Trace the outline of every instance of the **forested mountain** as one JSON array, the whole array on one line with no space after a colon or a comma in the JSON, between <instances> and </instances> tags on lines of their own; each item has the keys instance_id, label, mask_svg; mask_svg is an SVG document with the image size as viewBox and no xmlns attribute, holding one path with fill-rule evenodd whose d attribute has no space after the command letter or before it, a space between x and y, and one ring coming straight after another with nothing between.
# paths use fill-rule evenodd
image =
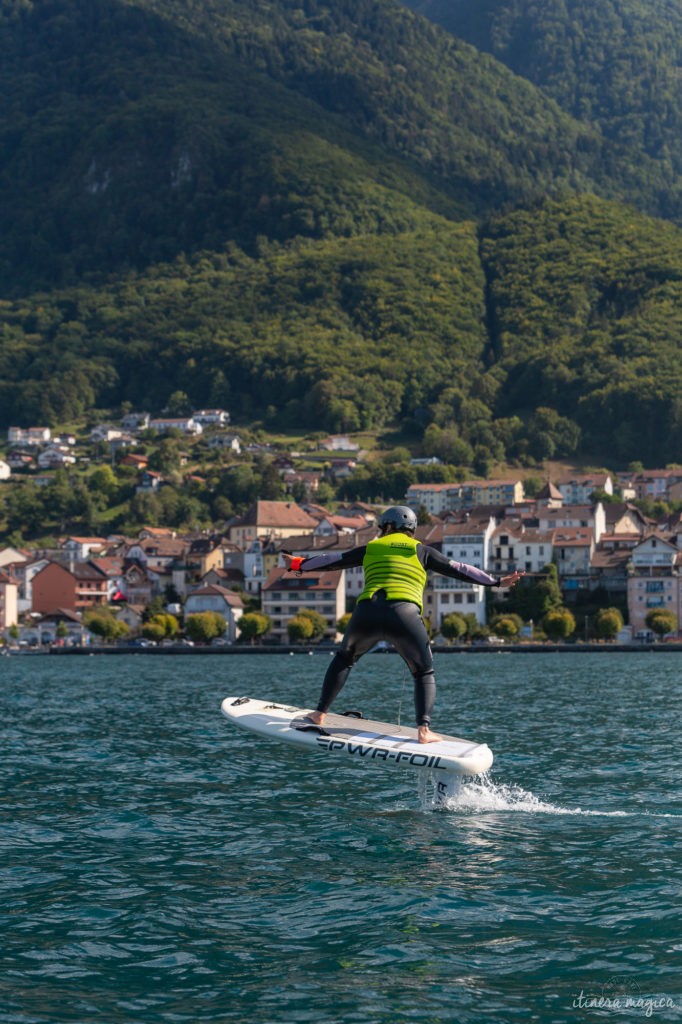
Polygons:
<instances>
[{"instance_id":1,"label":"forested mountain","mask_svg":"<svg viewBox=\"0 0 682 1024\"><path fill-rule=\"evenodd\" d=\"M50 0L38 3L1 0L0 65L3 210L0 234L1 289L78 281L86 272L144 266L198 248L218 248L227 238L251 249L258 234L278 241L301 235L315 237L403 229L402 196L412 196L423 206L448 213L474 212L567 187L599 187L608 195L626 195L622 182L608 179L599 134L564 115L557 106L496 62L385 0L311 0L303 9L284 0L268 5L255 0ZM649 187L641 181L633 190L643 196Z\"/></svg>"},{"instance_id":2,"label":"forested mountain","mask_svg":"<svg viewBox=\"0 0 682 1024\"><path fill-rule=\"evenodd\" d=\"M492 208L562 191L592 189L607 196L631 201L654 213L676 201L657 163L646 160L641 146L626 153L617 142L605 146L598 130L563 114L551 100L498 63L387 0L310 0L302 6L283 0L268 5L255 0L52 0L0 0L0 64L3 215L0 225L0 279L2 290L79 280L88 272L146 265L184 251L219 246L228 238L248 247L258 234L281 240L302 234L315 237L405 226L399 210L403 193L438 211L484 214Z\"/></svg>"},{"instance_id":3,"label":"forested mountain","mask_svg":"<svg viewBox=\"0 0 682 1024\"><path fill-rule=\"evenodd\" d=\"M619 143L627 163L644 154L656 164L665 188L659 197L659 213L679 218L680 175L682 168L682 4L677 0L546 0L418 0L405 0L407 5L483 51L493 55L518 74L537 85L575 118L598 127L606 137Z\"/></svg>"},{"instance_id":4,"label":"forested mountain","mask_svg":"<svg viewBox=\"0 0 682 1024\"><path fill-rule=\"evenodd\" d=\"M647 212L676 214L677 198L657 152L609 138L602 123L578 119L496 60L390 0L154 0L0 0L0 325L0 421L61 423L124 402L159 411L179 389L193 405L225 404L237 419L330 430L382 427L398 419L431 449L467 466L503 457L525 460L581 452L661 463L679 457L682 428L678 348L682 233Z\"/></svg>"}]
</instances>

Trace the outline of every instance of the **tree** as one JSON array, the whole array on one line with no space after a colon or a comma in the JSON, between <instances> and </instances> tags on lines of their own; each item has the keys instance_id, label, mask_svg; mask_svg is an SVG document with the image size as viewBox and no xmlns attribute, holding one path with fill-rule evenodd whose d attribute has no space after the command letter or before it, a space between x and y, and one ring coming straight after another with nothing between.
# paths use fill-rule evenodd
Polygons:
<instances>
[{"instance_id":1,"label":"tree","mask_svg":"<svg viewBox=\"0 0 682 1024\"><path fill-rule=\"evenodd\" d=\"M271 460L260 459L257 468L260 475L259 491L258 495L260 499L276 501L283 499L286 495L285 485L279 473L273 464Z\"/></svg>"},{"instance_id":2,"label":"tree","mask_svg":"<svg viewBox=\"0 0 682 1024\"><path fill-rule=\"evenodd\" d=\"M240 640L248 640L253 644L254 642L267 634L271 628L271 621L269 617L260 612L246 612L239 620L239 626Z\"/></svg>"},{"instance_id":3,"label":"tree","mask_svg":"<svg viewBox=\"0 0 682 1024\"><path fill-rule=\"evenodd\" d=\"M428 525L431 521L431 516L424 504L420 504L417 513L417 521L418 525Z\"/></svg>"},{"instance_id":4,"label":"tree","mask_svg":"<svg viewBox=\"0 0 682 1024\"><path fill-rule=\"evenodd\" d=\"M296 618L305 617L310 620L312 627L311 639L315 641L323 637L329 625L328 621L318 612L314 610L306 608L301 608L297 614Z\"/></svg>"},{"instance_id":5,"label":"tree","mask_svg":"<svg viewBox=\"0 0 682 1024\"><path fill-rule=\"evenodd\" d=\"M301 504L306 501L307 493L305 483L301 480L296 480L291 487L291 496L297 504Z\"/></svg>"},{"instance_id":6,"label":"tree","mask_svg":"<svg viewBox=\"0 0 682 1024\"><path fill-rule=\"evenodd\" d=\"M166 407L167 415L171 417L182 417L188 415L191 411L192 406L188 396L183 390L177 390L172 393L169 398Z\"/></svg>"},{"instance_id":7,"label":"tree","mask_svg":"<svg viewBox=\"0 0 682 1024\"><path fill-rule=\"evenodd\" d=\"M467 633L467 624L464 618L459 613L451 613L443 617L440 627L440 634L448 641L457 641Z\"/></svg>"},{"instance_id":8,"label":"tree","mask_svg":"<svg viewBox=\"0 0 682 1024\"><path fill-rule=\"evenodd\" d=\"M423 442L424 453L428 456L440 457L443 461L457 465L470 465L474 457L471 445L459 435L457 427L451 424L442 430L437 424L431 423L424 433Z\"/></svg>"},{"instance_id":9,"label":"tree","mask_svg":"<svg viewBox=\"0 0 682 1024\"><path fill-rule=\"evenodd\" d=\"M542 618L542 625L547 636L556 641L565 640L574 633L576 624L573 614L567 608L553 608Z\"/></svg>"},{"instance_id":10,"label":"tree","mask_svg":"<svg viewBox=\"0 0 682 1024\"><path fill-rule=\"evenodd\" d=\"M501 613L491 619L490 625L494 633L506 639L510 639L518 637L523 626L523 621L520 616L513 613Z\"/></svg>"},{"instance_id":11,"label":"tree","mask_svg":"<svg viewBox=\"0 0 682 1024\"><path fill-rule=\"evenodd\" d=\"M230 500L224 496L218 495L214 497L212 504L212 518L214 522L225 522L233 516L234 512L233 506Z\"/></svg>"},{"instance_id":12,"label":"tree","mask_svg":"<svg viewBox=\"0 0 682 1024\"><path fill-rule=\"evenodd\" d=\"M197 643L209 643L213 639L225 635L227 625L224 616L219 613L210 611L191 614L185 619L185 631L188 637Z\"/></svg>"},{"instance_id":13,"label":"tree","mask_svg":"<svg viewBox=\"0 0 682 1024\"><path fill-rule=\"evenodd\" d=\"M154 618L163 626L165 635L167 637L175 637L180 631L180 625L177 617L167 612L164 612Z\"/></svg>"},{"instance_id":14,"label":"tree","mask_svg":"<svg viewBox=\"0 0 682 1024\"><path fill-rule=\"evenodd\" d=\"M530 419L528 426L528 436L531 454L538 459L550 458L554 455L563 456L568 456L573 454L578 446L580 439L580 428L572 420L560 416L553 408L539 407Z\"/></svg>"},{"instance_id":15,"label":"tree","mask_svg":"<svg viewBox=\"0 0 682 1024\"><path fill-rule=\"evenodd\" d=\"M294 643L312 639L313 633L313 624L310 618L299 614L292 618L287 625L287 631L290 642Z\"/></svg>"},{"instance_id":16,"label":"tree","mask_svg":"<svg viewBox=\"0 0 682 1024\"><path fill-rule=\"evenodd\" d=\"M614 607L607 607L599 610L596 615L595 620L595 631L598 638L608 640L614 640L617 635L623 627L623 617L619 609Z\"/></svg>"},{"instance_id":17,"label":"tree","mask_svg":"<svg viewBox=\"0 0 682 1024\"><path fill-rule=\"evenodd\" d=\"M83 623L89 632L109 642L128 636L129 630L127 624L116 619L110 610L105 608L94 610L83 614Z\"/></svg>"},{"instance_id":18,"label":"tree","mask_svg":"<svg viewBox=\"0 0 682 1024\"><path fill-rule=\"evenodd\" d=\"M152 615L143 626L143 635L149 639L158 641L162 639L175 637L180 632L180 626L178 620L174 615L164 612Z\"/></svg>"},{"instance_id":19,"label":"tree","mask_svg":"<svg viewBox=\"0 0 682 1024\"><path fill-rule=\"evenodd\" d=\"M539 477L533 476L529 476L524 479L523 484L526 498L535 498L542 488L543 482Z\"/></svg>"},{"instance_id":20,"label":"tree","mask_svg":"<svg viewBox=\"0 0 682 1024\"><path fill-rule=\"evenodd\" d=\"M46 510L40 488L32 481L28 481L8 490L5 499L5 515L8 533L16 532L23 542L24 537L34 534L43 527L47 517Z\"/></svg>"},{"instance_id":21,"label":"tree","mask_svg":"<svg viewBox=\"0 0 682 1024\"><path fill-rule=\"evenodd\" d=\"M678 627L678 622L676 616L671 611L661 608L650 609L645 618L645 623L648 628L657 635L660 639L667 634L676 632Z\"/></svg>"},{"instance_id":22,"label":"tree","mask_svg":"<svg viewBox=\"0 0 682 1024\"><path fill-rule=\"evenodd\" d=\"M177 470L180 465L180 446L178 440L173 437L166 437L160 441L150 456L148 464L150 469L164 474L168 474Z\"/></svg>"},{"instance_id":23,"label":"tree","mask_svg":"<svg viewBox=\"0 0 682 1024\"><path fill-rule=\"evenodd\" d=\"M114 498L118 488L118 481L111 467L107 465L103 465L94 470L88 479L87 483L88 489L100 499L98 504L100 508L106 508L111 503Z\"/></svg>"},{"instance_id":24,"label":"tree","mask_svg":"<svg viewBox=\"0 0 682 1024\"><path fill-rule=\"evenodd\" d=\"M165 638L164 628L157 622L150 620L142 626L142 633L144 637L157 643Z\"/></svg>"},{"instance_id":25,"label":"tree","mask_svg":"<svg viewBox=\"0 0 682 1024\"><path fill-rule=\"evenodd\" d=\"M317 502L323 506L327 505L334 500L335 496L334 488L327 482L323 480L319 484L315 497Z\"/></svg>"},{"instance_id":26,"label":"tree","mask_svg":"<svg viewBox=\"0 0 682 1024\"><path fill-rule=\"evenodd\" d=\"M552 609L560 606L562 598L558 580L558 571L555 563L550 563L544 567L545 575L539 579L530 578L519 583L510 594L508 601L511 610L519 614L524 621L532 620L538 622Z\"/></svg>"}]
</instances>

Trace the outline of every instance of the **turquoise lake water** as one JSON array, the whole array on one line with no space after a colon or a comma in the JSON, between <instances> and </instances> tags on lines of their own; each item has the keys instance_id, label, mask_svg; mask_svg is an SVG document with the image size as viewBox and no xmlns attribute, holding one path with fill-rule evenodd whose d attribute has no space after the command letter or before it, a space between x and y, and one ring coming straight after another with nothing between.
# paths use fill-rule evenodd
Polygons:
<instances>
[{"instance_id":1,"label":"turquoise lake water","mask_svg":"<svg viewBox=\"0 0 682 1024\"><path fill-rule=\"evenodd\" d=\"M447 810L433 809L429 787L408 769L360 764L279 744L262 744L229 724L218 711L223 696L248 694L303 706L315 704L328 656L129 656L0 658L1 786L0 825L0 1020L5 1024L197 1024L225 1022L256 1024L459 1024L620 1020L682 1021L682 785L681 781L682 655L661 653L519 654L437 655L438 701L434 727L490 744L496 763L486 777L468 782ZM396 655L368 656L355 669L334 710L357 708L373 718L412 720L411 682Z\"/></svg>"}]
</instances>

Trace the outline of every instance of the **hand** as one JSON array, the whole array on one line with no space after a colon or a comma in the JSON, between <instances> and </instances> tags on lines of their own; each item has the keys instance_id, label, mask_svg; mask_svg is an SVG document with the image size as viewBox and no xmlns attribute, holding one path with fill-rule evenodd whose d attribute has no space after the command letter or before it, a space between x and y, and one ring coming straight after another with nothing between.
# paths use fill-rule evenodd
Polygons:
<instances>
[{"instance_id":1,"label":"hand","mask_svg":"<svg viewBox=\"0 0 682 1024\"><path fill-rule=\"evenodd\" d=\"M516 571L511 574L500 578L499 588L506 588L513 587L525 574L525 572Z\"/></svg>"},{"instance_id":2,"label":"hand","mask_svg":"<svg viewBox=\"0 0 682 1024\"><path fill-rule=\"evenodd\" d=\"M282 551L281 554L285 564L285 571L292 572L297 576L301 575L300 571L298 571L298 567L303 560L300 556L295 556L287 552ZM292 562L296 562L296 568L292 568Z\"/></svg>"}]
</instances>

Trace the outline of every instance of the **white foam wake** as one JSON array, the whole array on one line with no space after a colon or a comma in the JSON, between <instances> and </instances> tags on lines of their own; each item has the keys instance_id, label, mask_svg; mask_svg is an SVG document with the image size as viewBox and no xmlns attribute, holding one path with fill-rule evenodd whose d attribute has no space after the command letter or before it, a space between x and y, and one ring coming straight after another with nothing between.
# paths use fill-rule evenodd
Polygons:
<instances>
[{"instance_id":1,"label":"white foam wake","mask_svg":"<svg viewBox=\"0 0 682 1024\"><path fill-rule=\"evenodd\" d=\"M440 808L449 811L495 812L501 811L549 814L618 817L628 817L628 813L624 811L610 811L588 810L578 807L566 807L542 800L533 794L514 784L495 783L487 772L472 778L463 780L462 784L458 791L441 803ZM435 806L428 794L426 787L419 789L423 807L425 799L428 806Z\"/></svg>"}]
</instances>

